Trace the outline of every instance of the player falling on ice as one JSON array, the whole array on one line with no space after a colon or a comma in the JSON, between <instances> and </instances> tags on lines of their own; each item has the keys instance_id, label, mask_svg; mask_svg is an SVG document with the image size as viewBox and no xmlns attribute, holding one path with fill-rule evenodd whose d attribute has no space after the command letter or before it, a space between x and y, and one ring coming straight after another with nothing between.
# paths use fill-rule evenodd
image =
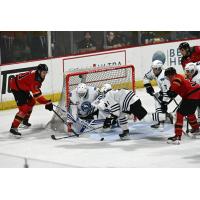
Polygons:
<instances>
[{"instance_id":1,"label":"player falling on ice","mask_svg":"<svg viewBox=\"0 0 200 200\"><path fill-rule=\"evenodd\" d=\"M200 84L200 65L199 65L200 63L188 63L187 65L186 63L185 70L184 69L185 73L186 76L189 80L198 84ZM198 107L197 110L198 115L198 119L197 120L199 124L200 122L200 107Z\"/></svg>"},{"instance_id":2,"label":"player falling on ice","mask_svg":"<svg viewBox=\"0 0 200 200\"><path fill-rule=\"evenodd\" d=\"M48 71L48 68L46 64L39 64L36 70L32 70L24 73L21 73L17 75L9 80L9 86L13 94L19 110L15 116L11 126L10 133L15 136L20 137L22 133L18 132L18 128L21 123L26 126L29 127L32 125L29 123L29 119L36 101L40 103L41 104L45 104L45 108L50 111L54 110L53 109L53 105L51 101L52 100L47 100L42 94L41 90L40 89L42 85L43 80L44 81ZM31 94L32 92L33 96Z\"/></svg>"},{"instance_id":3,"label":"player falling on ice","mask_svg":"<svg viewBox=\"0 0 200 200\"><path fill-rule=\"evenodd\" d=\"M194 136L200 134L200 131L195 114L195 112L197 108L197 106L200 106L200 85L197 84L193 82L191 82L182 75L176 73L176 69L172 67L165 69L165 75L169 80L171 84L170 88L167 93L169 97L174 98L178 95L182 96L182 100L180 105L177 111L176 115L175 132L175 136L171 137L168 138L168 143L180 144L182 134L183 130L182 131L183 125L183 119L186 115L192 128L190 131L190 135Z\"/></svg>"},{"instance_id":4,"label":"player falling on ice","mask_svg":"<svg viewBox=\"0 0 200 200\"><path fill-rule=\"evenodd\" d=\"M151 125L152 128L163 128L164 122L166 118L166 117L170 119L171 124L173 124L173 116L167 112L168 106L167 106L171 99L167 94L168 89L169 91L170 84L169 80L166 79L164 74L165 72L164 68L163 70L163 65L162 61L158 60L154 60L152 64L151 69L148 73L145 74L143 82L147 92L149 94L155 99L155 108L156 112L152 114L153 116L153 121L156 121L156 124ZM160 91L155 93L154 89L152 86L150 81L153 81L151 80L156 80L158 86L160 90Z\"/></svg>"},{"instance_id":5,"label":"player falling on ice","mask_svg":"<svg viewBox=\"0 0 200 200\"><path fill-rule=\"evenodd\" d=\"M189 43L185 42L183 42L179 45L178 49L179 48L181 55L182 53L181 64L183 68L184 69L187 63L193 62L197 62L200 61L200 46L196 46L190 47Z\"/></svg>"},{"instance_id":6,"label":"player falling on ice","mask_svg":"<svg viewBox=\"0 0 200 200\"><path fill-rule=\"evenodd\" d=\"M124 139L128 139L129 137L128 119L127 114L132 114L136 116L139 120L143 119L146 116L147 112L143 107L139 98L133 91L128 90L124 89L119 89L121 90L109 90L105 95L104 99L102 99L100 105L99 103L99 108L103 110L108 109L110 112L109 116L107 116L104 122L103 128L106 129L111 128L112 122L114 120L118 119L119 124L123 131L123 132L119 135L122 140Z\"/></svg>"}]
</instances>

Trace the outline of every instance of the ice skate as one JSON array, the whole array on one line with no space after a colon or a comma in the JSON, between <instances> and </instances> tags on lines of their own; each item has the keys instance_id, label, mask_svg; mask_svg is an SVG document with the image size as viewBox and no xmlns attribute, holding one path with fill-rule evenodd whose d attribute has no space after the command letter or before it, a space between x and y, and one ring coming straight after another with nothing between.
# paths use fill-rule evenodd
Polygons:
<instances>
[{"instance_id":1,"label":"ice skate","mask_svg":"<svg viewBox=\"0 0 200 200\"><path fill-rule=\"evenodd\" d=\"M17 138L20 138L21 137L21 133L19 133L17 128L11 128L10 131L11 135Z\"/></svg>"},{"instance_id":2,"label":"ice skate","mask_svg":"<svg viewBox=\"0 0 200 200\"><path fill-rule=\"evenodd\" d=\"M196 129L191 129L188 134L189 137L196 139L200 139L200 129L198 128Z\"/></svg>"},{"instance_id":3,"label":"ice skate","mask_svg":"<svg viewBox=\"0 0 200 200\"><path fill-rule=\"evenodd\" d=\"M120 139L123 140L129 140L130 139L129 136L129 130L124 130L122 134L119 134Z\"/></svg>"},{"instance_id":4,"label":"ice skate","mask_svg":"<svg viewBox=\"0 0 200 200\"><path fill-rule=\"evenodd\" d=\"M20 125L19 128L23 128L26 129L30 127L31 125L32 124L28 122L28 119L24 119Z\"/></svg>"},{"instance_id":5,"label":"ice skate","mask_svg":"<svg viewBox=\"0 0 200 200\"><path fill-rule=\"evenodd\" d=\"M181 141L181 136L176 136L176 135L172 137L170 137L168 138L167 143L170 144L174 144L179 145Z\"/></svg>"},{"instance_id":6,"label":"ice skate","mask_svg":"<svg viewBox=\"0 0 200 200\"><path fill-rule=\"evenodd\" d=\"M156 129L160 127L160 122L159 122L156 124L151 125L151 128L156 128Z\"/></svg>"}]
</instances>

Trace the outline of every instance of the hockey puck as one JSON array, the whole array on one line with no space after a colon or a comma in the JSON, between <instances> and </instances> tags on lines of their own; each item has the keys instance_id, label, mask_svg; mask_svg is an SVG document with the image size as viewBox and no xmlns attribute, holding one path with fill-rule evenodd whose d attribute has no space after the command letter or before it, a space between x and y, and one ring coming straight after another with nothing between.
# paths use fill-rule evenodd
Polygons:
<instances>
[{"instance_id":1,"label":"hockey puck","mask_svg":"<svg viewBox=\"0 0 200 200\"><path fill-rule=\"evenodd\" d=\"M104 138L101 138L100 141L104 141Z\"/></svg>"},{"instance_id":2,"label":"hockey puck","mask_svg":"<svg viewBox=\"0 0 200 200\"><path fill-rule=\"evenodd\" d=\"M51 138L54 140L56 140L55 135L51 135Z\"/></svg>"}]
</instances>

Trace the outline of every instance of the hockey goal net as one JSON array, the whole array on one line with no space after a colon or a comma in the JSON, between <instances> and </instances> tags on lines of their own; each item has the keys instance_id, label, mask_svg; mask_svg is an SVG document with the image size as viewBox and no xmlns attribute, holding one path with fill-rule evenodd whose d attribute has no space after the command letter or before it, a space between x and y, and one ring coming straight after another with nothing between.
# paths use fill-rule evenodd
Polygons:
<instances>
[{"instance_id":1,"label":"hockey goal net","mask_svg":"<svg viewBox=\"0 0 200 200\"><path fill-rule=\"evenodd\" d=\"M105 67L89 68L81 69L77 69L73 71L65 72L63 80L63 86L60 101L59 99L58 106L59 108L56 109L56 111L66 122L67 120L67 116L65 112L63 111L68 111L70 100L70 92L76 88L79 83L85 83L86 85L95 87L100 88L104 85L103 84L107 83L111 84L113 89L122 89L122 88L126 89L135 90L135 73L134 66L132 65L129 65L125 66L119 66ZM67 126L63 124L63 122L55 115L54 114L51 120L48 124L49 125L47 126L55 131L63 132L67 132Z\"/></svg>"}]
</instances>

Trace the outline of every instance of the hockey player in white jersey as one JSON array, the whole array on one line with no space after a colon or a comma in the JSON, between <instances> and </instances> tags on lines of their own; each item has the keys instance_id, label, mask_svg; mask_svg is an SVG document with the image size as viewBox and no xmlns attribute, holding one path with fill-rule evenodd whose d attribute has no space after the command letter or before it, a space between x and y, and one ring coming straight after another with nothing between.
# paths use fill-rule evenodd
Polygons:
<instances>
[{"instance_id":1,"label":"hockey player in white jersey","mask_svg":"<svg viewBox=\"0 0 200 200\"><path fill-rule=\"evenodd\" d=\"M92 105L93 102L99 98L101 98L99 94L99 92L95 87L89 86L88 86L84 83L80 83L77 87L77 88L71 91L70 96L70 111L74 118L77 119L78 117L82 119L89 120L93 119L94 117L94 116L98 115L98 111L95 106Z\"/></svg>"},{"instance_id":2,"label":"hockey player in white jersey","mask_svg":"<svg viewBox=\"0 0 200 200\"><path fill-rule=\"evenodd\" d=\"M106 93L104 98L99 105L99 108L105 110L103 109L108 109L110 112L109 117L108 115L104 123L103 128L106 129L111 127L112 121L118 119L120 127L122 128L123 132L119 135L121 139L127 139L129 135L128 123L128 119L127 114L132 114L136 116L139 120L143 119L146 115L147 111L142 107L141 102L138 96L134 94L134 92L129 90L123 89L119 89L121 90L110 90Z\"/></svg>"},{"instance_id":3,"label":"hockey player in white jersey","mask_svg":"<svg viewBox=\"0 0 200 200\"><path fill-rule=\"evenodd\" d=\"M163 68L163 64L160 60L156 60L152 62L151 70L147 73L145 74L143 82L147 92L148 93L155 98L155 107L156 111L157 112L153 113L153 121L156 121L156 124L151 125L152 128L159 128L161 124L163 127L163 123L166 119L167 116L169 118L171 123L173 123L173 117L171 114L167 113L167 106L170 99L167 94L168 89L169 91L170 84L169 80L166 79L164 75L165 70ZM156 80L157 84L160 89L160 91L156 93L155 93L154 89L151 84L150 80Z\"/></svg>"},{"instance_id":4,"label":"hockey player in white jersey","mask_svg":"<svg viewBox=\"0 0 200 200\"><path fill-rule=\"evenodd\" d=\"M191 81L195 83L200 84L200 63L198 62L196 63L190 63L186 64L185 69L184 69L186 77ZM197 116L198 114L197 120L199 124L200 122L200 107L198 107L197 110Z\"/></svg>"},{"instance_id":5,"label":"hockey player in white jersey","mask_svg":"<svg viewBox=\"0 0 200 200\"><path fill-rule=\"evenodd\" d=\"M185 67L184 71L185 69L185 74L187 78L193 82L198 83L196 84L200 84L200 63L188 63L188 65L187 63Z\"/></svg>"}]
</instances>

